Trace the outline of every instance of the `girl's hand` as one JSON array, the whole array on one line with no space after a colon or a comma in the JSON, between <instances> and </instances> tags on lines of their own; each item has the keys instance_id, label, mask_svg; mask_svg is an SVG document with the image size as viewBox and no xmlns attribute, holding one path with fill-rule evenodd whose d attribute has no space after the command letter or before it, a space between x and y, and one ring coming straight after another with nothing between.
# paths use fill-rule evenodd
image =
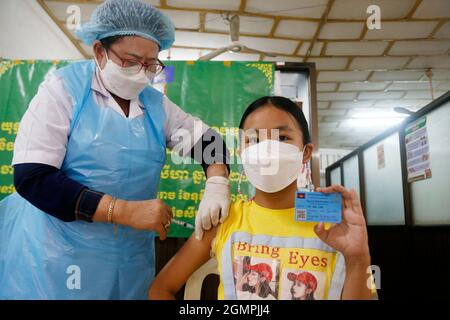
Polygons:
<instances>
[{"instance_id":1,"label":"girl's hand","mask_svg":"<svg viewBox=\"0 0 450 320\"><path fill-rule=\"evenodd\" d=\"M362 209L359 198L354 189L349 191L340 185L332 185L334 186L323 188L317 188L316 192L329 193L337 192L341 193L343 200L342 222L339 224L334 224L327 231L324 227L324 223L320 223L314 227L315 232L320 239L327 244L343 254L347 263L367 264L370 258L366 225Z\"/></svg>"},{"instance_id":2,"label":"girl's hand","mask_svg":"<svg viewBox=\"0 0 450 320\"><path fill-rule=\"evenodd\" d=\"M236 288L237 290L242 291L243 285L249 282L248 279L248 275L249 277L250 272L246 272L248 273L238 275L237 279L237 283Z\"/></svg>"}]
</instances>

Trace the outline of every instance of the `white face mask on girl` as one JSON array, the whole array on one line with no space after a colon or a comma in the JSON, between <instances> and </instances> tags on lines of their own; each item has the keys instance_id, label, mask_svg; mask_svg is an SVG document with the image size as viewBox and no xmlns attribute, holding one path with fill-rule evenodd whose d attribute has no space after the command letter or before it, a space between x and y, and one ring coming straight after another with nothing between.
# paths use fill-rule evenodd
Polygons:
<instances>
[{"instance_id":1,"label":"white face mask on girl","mask_svg":"<svg viewBox=\"0 0 450 320\"><path fill-rule=\"evenodd\" d=\"M96 62L100 72L100 76L106 89L112 93L124 99L129 100L135 99L150 82L155 77L155 73L145 72L143 68L137 73L135 67L124 68L118 65L109 59L107 52L105 51L107 61L103 69L101 69L97 61Z\"/></svg>"},{"instance_id":2,"label":"white face mask on girl","mask_svg":"<svg viewBox=\"0 0 450 320\"><path fill-rule=\"evenodd\" d=\"M299 176L303 161L303 151L294 145L273 140L265 140L265 141L249 146L242 151L241 158L244 171L250 182L254 187L265 192L270 193L278 192L293 183Z\"/></svg>"}]
</instances>

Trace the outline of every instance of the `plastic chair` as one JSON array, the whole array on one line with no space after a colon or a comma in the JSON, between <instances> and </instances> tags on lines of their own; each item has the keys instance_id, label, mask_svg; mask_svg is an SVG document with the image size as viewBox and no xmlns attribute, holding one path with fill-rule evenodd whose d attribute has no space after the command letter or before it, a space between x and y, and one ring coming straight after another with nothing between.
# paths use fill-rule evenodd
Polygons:
<instances>
[{"instance_id":1,"label":"plastic chair","mask_svg":"<svg viewBox=\"0 0 450 320\"><path fill-rule=\"evenodd\" d=\"M217 261L215 258L211 258L197 270L192 274L186 283L185 287L184 296L184 300L200 300L201 296L201 291L203 283L206 277L211 274L215 274L219 275L217 267Z\"/></svg>"}]
</instances>

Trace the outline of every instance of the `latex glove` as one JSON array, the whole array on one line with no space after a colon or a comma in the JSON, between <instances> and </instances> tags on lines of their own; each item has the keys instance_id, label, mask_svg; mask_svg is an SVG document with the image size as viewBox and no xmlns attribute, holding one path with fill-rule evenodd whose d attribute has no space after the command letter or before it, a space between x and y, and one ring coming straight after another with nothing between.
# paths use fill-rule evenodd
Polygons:
<instances>
[{"instance_id":1,"label":"latex glove","mask_svg":"<svg viewBox=\"0 0 450 320\"><path fill-rule=\"evenodd\" d=\"M229 180L227 178L220 176L212 176L206 180L205 189L195 220L195 235L196 239L201 240L203 237L204 230L208 230L220 223L224 222L228 215L231 201L231 196Z\"/></svg>"}]
</instances>

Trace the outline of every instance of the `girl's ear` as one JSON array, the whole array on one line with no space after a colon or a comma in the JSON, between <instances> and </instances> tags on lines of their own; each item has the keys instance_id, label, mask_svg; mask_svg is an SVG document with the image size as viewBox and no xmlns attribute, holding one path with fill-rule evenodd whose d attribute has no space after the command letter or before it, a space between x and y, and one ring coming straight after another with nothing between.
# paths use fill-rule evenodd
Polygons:
<instances>
[{"instance_id":1,"label":"girl's ear","mask_svg":"<svg viewBox=\"0 0 450 320\"><path fill-rule=\"evenodd\" d=\"M309 143L305 145L305 149L303 153L303 163L305 163L309 161L311 159L314 148L314 144L313 143Z\"/></svg>"}]
</instances>

